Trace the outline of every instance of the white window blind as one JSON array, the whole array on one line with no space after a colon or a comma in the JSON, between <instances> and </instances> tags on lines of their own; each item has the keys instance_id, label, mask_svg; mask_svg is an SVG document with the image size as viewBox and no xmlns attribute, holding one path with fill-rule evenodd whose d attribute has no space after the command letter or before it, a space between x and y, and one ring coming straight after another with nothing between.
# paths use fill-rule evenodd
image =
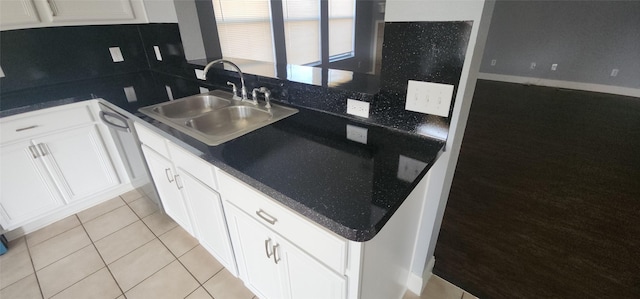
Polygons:
<instances>
[{"instance_id":1,"label":"white window blind","mask_svg":"<svg viewBox=\"0 0 640 299\"><path fill-rule=\"evenodd\" d=\"M347 55L353 57L354 47L355 7L355 0L328 0L329 10L329 57L343 56Z\"/></svg>"},{"instance_id":2,"label":"white window blind","mask_svg":"<svg viewBox=\"0 0 640 299\"><path fill-rule=\"evenodd\" d=\"M283 9L287 63L292 64L301 65L317 63L321 60L320 35L320 4L319 0L282 0Z\"/></svg>"},{"instance_id":3,"label":"white window blind","mask_svg":"<svg viewBox=\"0 0 640 299\"><path fill-rule=\"evenodd\" d=\"M271 20L270 4L269 0L212 0L213 4L222 53L224 57L245 59L261 61L274 62L274 47Z\"/></svg>"}]
</instances>

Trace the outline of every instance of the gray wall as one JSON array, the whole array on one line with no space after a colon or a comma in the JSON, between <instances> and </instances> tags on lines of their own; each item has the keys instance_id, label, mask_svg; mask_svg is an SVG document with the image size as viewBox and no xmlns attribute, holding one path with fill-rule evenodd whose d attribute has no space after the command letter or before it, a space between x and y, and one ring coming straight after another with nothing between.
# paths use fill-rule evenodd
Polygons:
<instances>
[{"instance_id":1,"label":"gray wall","mask_svg":"<svg viewBox=\"0 0 640 299\"><path fill-rule=\"evenodd\" d=\"M640 1L497 1L495 7L480 72L487 73L607 85L640 89ZM610 77L613 68L620 69L617 77ZM556 71L550 71L553 63L559 64ZM534 70L530 69L531 62L538 64ZM491 66L492 59L496 59L496 66Z\"/></svg>"}]
</instances>

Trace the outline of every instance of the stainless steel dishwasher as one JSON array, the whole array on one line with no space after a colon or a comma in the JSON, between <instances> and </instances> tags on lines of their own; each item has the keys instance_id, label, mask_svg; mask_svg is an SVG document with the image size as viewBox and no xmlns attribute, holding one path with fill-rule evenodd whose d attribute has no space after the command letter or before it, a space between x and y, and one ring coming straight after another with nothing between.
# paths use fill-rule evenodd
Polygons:
<instances>
[{"instance_id":1,"label":"stainless steel dishwasher","mask_svg":"<svg viewBox=\"0 0 640 299\"><path fill-rule=\"evenodd\" d=\"M124 163L127 174L131 180L132 185L137 188L150 198L158 207L162 208L161 203L154 186L148 169L143 156L140 143L135 131L133 121L125 115L116 111L100 102L100 110L99 115L102 121L109 129Z\"/></svg>"}]
</instances>

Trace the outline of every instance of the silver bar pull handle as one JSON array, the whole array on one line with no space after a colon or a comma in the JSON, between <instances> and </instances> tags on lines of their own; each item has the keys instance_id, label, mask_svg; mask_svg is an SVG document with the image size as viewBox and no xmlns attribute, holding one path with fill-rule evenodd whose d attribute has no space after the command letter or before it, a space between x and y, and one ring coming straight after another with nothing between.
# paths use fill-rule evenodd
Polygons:
<instances>
[{"instance_id":1,"label":"silver bar pull handle","mask_svg":"<svg viewBox=\"0 0 640 299\"><path fill-rule=\"evenodd\" d=\"M165 171L166 176L169 182L172 183L174 181L174 177L171 172L171 169L170 168L166 168Z\"/></svg>"},{"instance_id":2,"label":"silver bar pull handle","mask_svg":"<svg viewBox=\"0 0 640 299\"><path fill-rule=\"evenodd\" d=\"M277 255L277 250L279 246L279 244L275 244L277 245L273 246L272 250L273 252L273 256L275 264L279 264L277 263L281 260Z\"/></svg>"},{"instance_id":3,"label":"silver bar pull handle","mask_svg":"<svg viewBox=\"0 0 640 299\"><path fill-rule=\"evenodd\" d=\"M34 145L30 145L29 148L30 152L31 152L34 159L36 159L41 156L40 155L38 151Z\"/></svg>"},{"instance_id":4,"label":"silver bar pull handle","mask_svg":"<svg viewBox=\"0 0 640 299\"><path fill-rule=\"evenodd\" d=\"M265 251L267 258L271 258L271 257L273 254L273 252L269 252L269 245L271 241L270 237L269 239L265 240Z\"/></svg>"},{"instance_id":5,"label":"silver bar pull handle","mask_svg":"<svg viewBox=\"0 0 640 299\"><path fill-rule=\"evenodd\" d=\"M180 182L179 178L179 174L178 174L174 176L177 188L180 189L184 188L183 187L183 186Z\"/></svg>"},{"instance_id":6,"label":"silver bar pull handle","mask_svg":"<svg viewBox=\"0 0 640 299\"><path fill-rule=\"evenodd\" d=\"M15 131L17 132L33 129L39 126L37 125L33 125L31 126L25 127L16 129Z\"/></svg>"},{"instance_id":7,"label":"silver bar pull handle","mask_svg":"<svg viewBox=\"0 0 640 299\"><path fill-rule=\"evenodd\" d=\"M122 116L118 114L106 111L99 111L99 116L104 123L117 129L128 132L131 132L131 130L127 123L127 119L126 119ZM121 122L123 124L117 124L111 121L106 116L114 118Z\"/></svg>"},{"instance_id":8,"label":"silver bar pull handle","mask_svg":"<svg viewBox=\"0 0 640 299\"><path fill-rule=\"evenodd\" d=\"M42 156L45 156L51 152L49 151L47 145L43 143L39 143L38 145L38 149L39 147L41 154L42 152Z\"/></svg>"},{"instance_id":9,"label":"silver bar pull handle","mask_svg":"<svg viewBox=\"0 0 640 299\"><path fill-rule=\"evenodd\" d=\"M264 210L260 209L260 210L256 212L256 216L257 215L261 218L266 221L270 224L273 225L276 223L277 220L278 219L266 213Z\"/></svg>"}]
</instances>

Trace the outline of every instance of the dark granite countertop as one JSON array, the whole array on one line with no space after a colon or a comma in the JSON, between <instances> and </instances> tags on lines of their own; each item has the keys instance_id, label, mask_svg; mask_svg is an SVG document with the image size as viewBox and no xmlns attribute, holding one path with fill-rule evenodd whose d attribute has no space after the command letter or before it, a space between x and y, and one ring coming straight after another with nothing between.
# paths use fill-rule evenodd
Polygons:
<instances>
[{"instance_id":1,"label":"dark granite countertop","mask_svg":"<svg viewBox=\"0 0 640 299\"><path fill-rule=\"evenodd\" d=\"M445 142L375 125L370 125L343 117L297 107L301 112L285 119L218 146L209 146L139 113L138 108L170 100L166 90L170 88L174 99L198 93L206 84L151 71L143 72L27 90L2 95L0 103L0 117L93 98L102 98L144 120L164 133L181 141L202 158L331 231L353 241L367 241L375 236L398 208L433 164L443 149ZM346 138L346 125L364 128L368 131L366 145ZM134 87L136 96L127 98L122 89L126 87Z\"/></svg>"}]
</instances>

